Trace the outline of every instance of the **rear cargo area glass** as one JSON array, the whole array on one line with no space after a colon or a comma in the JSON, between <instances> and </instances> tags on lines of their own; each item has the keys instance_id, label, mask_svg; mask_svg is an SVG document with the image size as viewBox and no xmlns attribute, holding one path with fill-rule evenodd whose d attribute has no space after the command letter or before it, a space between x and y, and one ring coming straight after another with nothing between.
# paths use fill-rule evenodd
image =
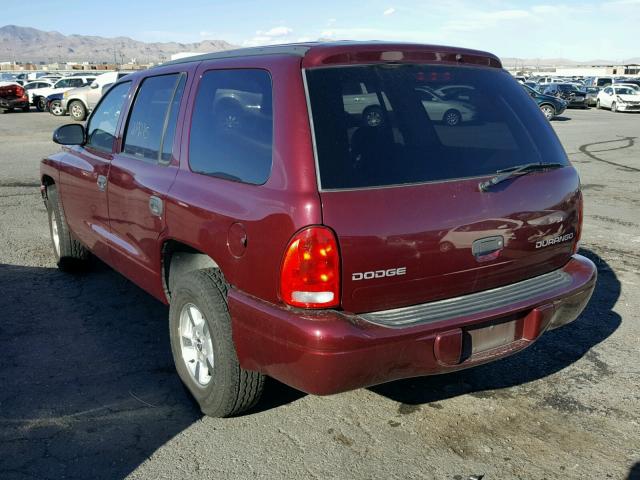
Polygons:
<instances>
[{"instance_id":1,"label":"rear cargo area glass","mask_svg":"<svg viewBox=\"0 0 640 480\"><path fill-rule=\"evenodd\" d=\"M565 154L555 134L535 103L506 71L490 68L447 66L382 64L311 69L306 72L314 129L321 187L325 189L347 189L421 183L487 175L503 169L527 163L552 162L568 164Z\"/></svg>"}]
</instances>

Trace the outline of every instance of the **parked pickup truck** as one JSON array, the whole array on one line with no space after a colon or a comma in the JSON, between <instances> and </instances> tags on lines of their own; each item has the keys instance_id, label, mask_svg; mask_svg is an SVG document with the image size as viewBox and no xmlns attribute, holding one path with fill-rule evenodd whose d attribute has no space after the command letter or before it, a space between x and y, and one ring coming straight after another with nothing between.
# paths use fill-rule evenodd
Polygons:
<instances>
[{"instance_id":1,"label":"parked pickup truck","mask_svg":"<svg viewBox=\"0 0 640 480\"><path fill-rule=\"evenodd\" d=\"M260 398L266 374L307 393L327 395L402 378L450 372L490 362L525 349L547 331L574 321L586 306L597 279L593 263L577 253L583 218L580 180L543 113L493 55L480 51L413 44L339 42L286 45L221 52L174 61L118 80L104 95L86 122L60 126L53 137L64 149L42 160L40 177L56 261L61 269L77 268L93 253L169 307L168 326L177 373L207 415L228 417L252 407ZM425 105L423 91L444 91L448 85L464 91L465 108L474 113L474 122L451 122Z\"/></svg>"}]
</instances>

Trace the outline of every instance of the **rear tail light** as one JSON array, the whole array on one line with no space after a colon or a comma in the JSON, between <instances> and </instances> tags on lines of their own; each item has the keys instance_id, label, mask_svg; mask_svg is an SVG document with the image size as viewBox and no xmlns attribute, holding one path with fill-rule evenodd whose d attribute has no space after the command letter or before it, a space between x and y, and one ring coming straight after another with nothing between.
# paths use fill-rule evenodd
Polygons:
<instances>
[{"instance_id":1,"label":"rear tail light","mask_svg":"<svg viewBox=\"0 0 640 480\"><path fill-rule=\"evenodd\" d=\"M572 253L576 254L579 248L579 243L581 236L582 229L583 223L583 199L582 192L579 190L576 203L577 215L578 216L577 221L574 243Z\"/></svg>"},{"instance_id":2,"label":"rear tail light","mask_svg":"<svg viewBox=\"0 0 640 480\"><path fill-rule=\"evenodd\" d=\"M0 87L0 97L20 97L24 96L25 91L23 87L17 84L5 85L7 86Z\"/></svg>"},{"instance_id":3,"label":"rear tail light","mask_svg":"<svg viewBox=\"0 0 640 480\"><path fill-rule=\"evenodd\" d=\"M281 297L284 302L292 306L307 308L323 308L334 307L340 304L340 258L334 233L326 227L312 226L304 229L295 234L287 247L281 268L280 291Z\"/></svg>"}]
</instances>

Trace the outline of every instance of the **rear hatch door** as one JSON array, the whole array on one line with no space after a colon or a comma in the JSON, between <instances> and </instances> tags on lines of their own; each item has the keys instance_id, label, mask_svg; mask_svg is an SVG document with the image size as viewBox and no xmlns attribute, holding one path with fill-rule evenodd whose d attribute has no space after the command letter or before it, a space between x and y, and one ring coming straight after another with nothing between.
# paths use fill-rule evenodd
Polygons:
<instances>
[{"instance_id":1,"label":"rear hatch door","mask_svg":"<svg viewBox=\"0 0 640 480\"><path fill-rule=\"evenodd\" d=\"M561 267L572 254L579 224L580 182L548 122L518 84L505 72L493 68L419 65L370 65L310 70L306 72L313 119L324 223L337 234L342 260L342 308L355 314L412 305L484 290L530 278ZM483 191L478 184L495 176L496 171L529 163L555 163L563 166L519 175ZM356 85L367 92L355 106L347 96Z\"/></svg>"}]
</instances>

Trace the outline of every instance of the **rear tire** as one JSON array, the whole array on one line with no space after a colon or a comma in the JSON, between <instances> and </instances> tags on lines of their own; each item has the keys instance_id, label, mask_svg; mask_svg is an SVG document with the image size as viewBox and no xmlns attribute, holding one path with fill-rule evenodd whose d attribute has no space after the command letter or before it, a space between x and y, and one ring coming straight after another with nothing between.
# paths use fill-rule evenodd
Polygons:
<instances>
[{"instance_id":1,"label":"rear tire","mask_svg":"<svg viewBox=\"0 0 640 480\"><path fill-rule=\"evenodd\" d=\"M597 110L601 109L601 106L599 98L596 102L596 109L599 109Z\"/></svg>"},{"instance_id":2,"label":"rear tire","mask_svg":"<svg viewBox=\"0 0 640 480\"><path fill-rule=\"evenodd\" d=\"M544 104L540 107L540 108L542 112L548 120L552 120L554 118L555 114L555 109L552 105Z\"/></svg>"},{"instance_id":3,"label":"rear tire","mask_svg":"<svg viewBox=\"0 0 640 480\"><path fill-rule=\"evenodd\" d=\"M78 269L85 266L89 255L88 250L78 241L74 238L69 230L61 203L55 185L51 185L47 187L47 209L50 233L55 257L57 265L61 270L69 271Z\"/></svg>"},{"instance_id":4,"label":"rear tire","mask_svg":"<svg viewBox=\"0 0 640 480\"><path fill-rule=\"evenodd\" d=\"M46 111L46 99L43 97L38 97L35 101L36 108L39 112L43 112Z\"/></svg>"},{"instance_id":5,"label":"rear tire","mask_svg":"<svg viewBox=\"0 0 640 480\"><path fill-rule=\"evenodd\" d=\"M86 109L84 105L81 101L72 101L68 106L68 111L72 119L79 122L84 121L87 115Z\"/></svg>"},{"instance_id":6,"label":"rear tire","mask_svg":"<svg viewBox=\"0 0 640 480\"><path fill-rule=\"evenodd\" d=\"M461 122L462 118L460 112L454 109L449 109L451 110L446 111L443 116L443 119L446 124L450 126L458 126Z\"/></svg>"},{"instance_id":7,"label":"rear tire","mask_svg":"<svg viewBox=\"0 0 640 480\"><path fill-rule=\"evenodd\" d=\"M203 413L212 417L226 417L238 414L251 408L258 402L264 387L264 376L257 372L244 370L240 367L232 337L231 322L226 301L228 286L218 269L205 269L186 273L179 278L171 295L169 319L171 347L177 371L182 381L199 405Z\"/></svg>"},{"instance_id":8,"label":"rear tire","mask_svg":"<svg viewBox=\"0 0 640 480\"><path fill-rule=\"evenodd\" d=\"M62 107L61 102L60 100L54 100L50 103L50 107L49 109L51 114L55 116L63 116L65 112L64 111Z\"/></svg>"}]
</instances>

